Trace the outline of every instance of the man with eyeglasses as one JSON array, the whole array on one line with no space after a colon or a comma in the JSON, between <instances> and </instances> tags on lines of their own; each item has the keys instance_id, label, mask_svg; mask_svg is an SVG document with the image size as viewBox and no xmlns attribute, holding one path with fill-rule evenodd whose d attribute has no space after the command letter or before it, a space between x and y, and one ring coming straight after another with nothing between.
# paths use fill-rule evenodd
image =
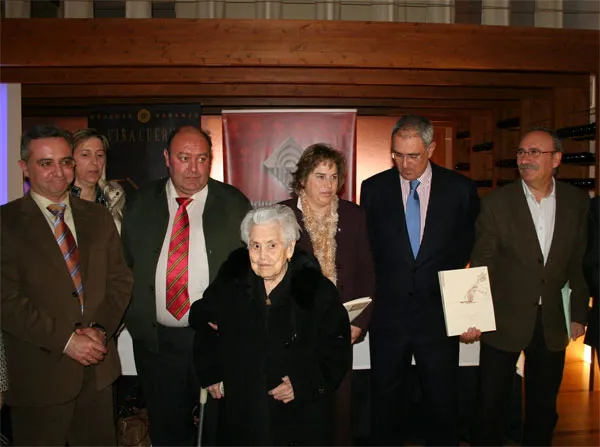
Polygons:
<instances>
[{"instance_id":1,"label":"man with eyeglasses","mask_svg":"<svg viewBox=\"0 0 600 447\"><path fill-rule=\"evenodd\" d=\"M39 126L24 134L21 141L21 159L18 164L32 185L28 194L1 207L1 318L4 334L10 385L6 401L10 405L14 445L115 445L112 384L121 372L114 336L128 303L132 285L132 276L124 261L120 240L111 215L103 207L69 196L68 188L73 179L73 163L70 133L53 126Z\"/></svg>"},{"instance_id":2,"label":"man with eyeglasses","mask_svg":"<svg viewBox=\"0 0 600 447\"><path fill-rule=\"evenodd\" d=\"M497 329L493 332L472 334L474 339L481 335L480 368L480 421L476 424L475 439L477 445L504 445L505 421L503 417L509 404L516 363L522 350L525 354L525 411L522 446L551 446L553 431L557 421L556 400L562 378L566 347L570 336L573 341L583 335L587 317L589 295L583 274L582 263L586 242L586 228L589 199L580 190L554 179L554 173L561 163L562 142L554 132L538 127L523 137L516 155L521 179L494 191L483 198L481 213L477 221L477 235L472 257L472 266L486 265L489 269ZM570 288L570 322L567 326L561 291L567 283Z\"/></svg>"},{"instance_id":3,"label":"man with eyeglasses","mask_svg":"<svg viewBox=\"0 0 600 447\"><path fill-rule=\"evenodd\" d=\"M394 167L363 181L360 204L365 209L376 274L377 291L371 326L372 412L372 437L375 445L402 445L409 431L407 415L402 413L409 400L405 388L413 355L416 362L416 370L422 386L424 404L429 416L425 436L427 445L458 445L458 405L457 386L459 362L459 338L447 337L438 277L438 271L463 268L467 265L474 240L474 223L479 210L479 200L474 183L462 175L434 164L430 160L435 148L433 124L427 119L412 114L401 118L392 130L391 154Z\"/></svg>"}]
</instances>

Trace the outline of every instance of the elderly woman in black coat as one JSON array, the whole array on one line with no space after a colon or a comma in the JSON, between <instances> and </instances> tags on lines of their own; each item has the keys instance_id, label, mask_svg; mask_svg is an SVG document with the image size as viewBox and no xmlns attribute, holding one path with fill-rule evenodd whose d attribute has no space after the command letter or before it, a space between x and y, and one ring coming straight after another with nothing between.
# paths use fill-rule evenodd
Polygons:
<instances>
[{"instance_id":1,"label":"elderly woman in black coat","mask_svg":"<svg viewBox=\"0 0 600 447\"><path fill-rule=\"evenodd\" d=\"M337 388L351 364L351 348L348 316L340 301L337 289L321 272L319 265L312 255L294 250L299 234L299 227L292 209L281 204L249 211L241 225L241 235L248 248L242 248L233 252L201 299L193 304L190 315L190 325L196 330L195 363L201 385L207 388L213 398L223 400L220 412L220 445L330 445L332 392Z\"/></svg>"}]
</instances>

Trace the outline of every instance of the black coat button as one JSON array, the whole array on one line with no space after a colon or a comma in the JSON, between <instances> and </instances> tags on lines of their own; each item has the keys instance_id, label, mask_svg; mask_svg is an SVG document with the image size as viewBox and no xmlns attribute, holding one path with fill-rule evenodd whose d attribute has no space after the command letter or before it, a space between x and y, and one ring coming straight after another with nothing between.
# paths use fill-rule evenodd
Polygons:
<instances>
[{"instance_id":1,"label":"black coat button","mask_svg":"<svg viewBox=\"0 0 600 447\"><path fill-rule=\"evenodd\" d=\"M77 291L73 291L75 292L72 292L72 296L75 298L78 298L79 296Z\"/></svg>"}]
</instances>

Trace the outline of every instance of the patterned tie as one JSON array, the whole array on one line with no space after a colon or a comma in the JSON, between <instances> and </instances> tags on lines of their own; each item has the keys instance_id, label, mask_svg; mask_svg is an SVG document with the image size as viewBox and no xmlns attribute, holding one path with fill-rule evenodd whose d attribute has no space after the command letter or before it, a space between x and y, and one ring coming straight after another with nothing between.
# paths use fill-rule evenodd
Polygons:
<instances>
[{"instance_id":1,"label":"patterned tie","mask_svg":"<svg viewBox=\"0 0 600 447\"><path fill-rule=\"evenodd\" d=\"M406 222L411 246L414 257L416 260L420 245L420 229L421 225L420 204L419 196L417 191L417 188L420 184L419 180L410 180L410 190L406 205Z\"/></svg>"},{"instance_id":2,"label":"patterned tie","mask_svg":"<svg viewBox=\"0 0 600 447\"><path fill-rule=\"evenodd\" d=\"M175 216L169 247L167 266L166 297L166 308L178 321L182 318L190 308L190 304L188 286L188 263L189 241L189 218L186 208L191 202L192 198L186 198L178 197L177 200L179 207Z\"/></svg>"},{"instance_id":3,"label":"patterned tie","mask_svg":"<svg viewBox=\"0 0 600 447\"><path fill-rule=\"evenodd\" d=\"M59 246L77 292L81 308L82 314L84 309L83 292L83 286L79 260L79 255L77 245L74 237L68 226L64 220L64 215L66 208L66 204L61 203L59 204L50 204L47 208L55 217L54 228L54 232L56 240Z\"/></svg>"}]
</instances>

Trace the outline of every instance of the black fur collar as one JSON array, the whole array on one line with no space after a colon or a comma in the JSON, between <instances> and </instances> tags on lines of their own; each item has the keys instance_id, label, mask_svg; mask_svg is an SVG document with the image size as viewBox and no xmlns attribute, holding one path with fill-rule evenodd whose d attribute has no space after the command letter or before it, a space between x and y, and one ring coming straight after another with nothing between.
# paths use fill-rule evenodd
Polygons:
<instances>
[{"instance_id":1,"label":"black fur collar","mask_svg":"<svg viewBox=\"0 0 600 447\"><path fill-rule=\"evenodd\" d=\"M321 273L320 267L316 258L311 254L296 248L290 263L290 291L294 299L298 306L304 309L308 309L312 308L320 282L325 279ZM231 253L228 259L223 265L219 274L224 281L234 281L248 284L249 273L252 272L247 248L243 247L238 249Z\"/></svg>"}]
</instances>

